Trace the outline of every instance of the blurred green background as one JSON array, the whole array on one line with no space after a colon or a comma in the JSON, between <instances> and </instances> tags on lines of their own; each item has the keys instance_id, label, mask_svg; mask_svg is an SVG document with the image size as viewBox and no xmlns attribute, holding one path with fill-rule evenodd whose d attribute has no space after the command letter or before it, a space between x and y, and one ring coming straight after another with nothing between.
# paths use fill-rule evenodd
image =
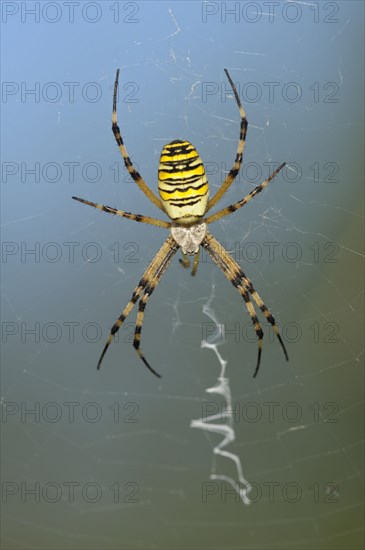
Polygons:
<instances>
[{"instance_id":1,"label":"blurred green background","mask_svg":"<svg viewBox=\"0 0 365 550\"><path fill-rule=\"evenodd\" d=\"M3 549L90 549L153 548L357 549L363 547L363 127L363 3L359 2L114 2L2 2L2 293L2 429ZM163 144L177 138L192 140L206 165L212 190L217 189L235 158L239 128L239 114L223 70L228 67L246 109L249 126L242 172L222 201L221 208L238 200L269 175L270 167L287 160L288 166L255 201L210 228L247 273L279 324L290 355L288 364L267 325L260 374L254 380L257 346L242 299L204 254L195 279L175 259L147 306L141 348L162 379L152 377L131 347L135 314L131 314L98 373L95 367L109 330L166 234L164 230L105 215L71 200L73 195L145 215L162 217L127 176L111 131L112 88L117 66L121 69L118 115L128 151L147 182L156 192L158 159ZM189 428L208 411L218 414L215 422L224 424L224 396L205 392L216 384L221 368L215 352L200 345L215 326L202 309L207 302L227 333L218 343L232 395L234 440L224 449L239 457L245 478L253 484L251 506L245 506L226 482L209 479L215 473L239 480L234 462L213 454L223 435Z\"/></svg>"}]
</instances>

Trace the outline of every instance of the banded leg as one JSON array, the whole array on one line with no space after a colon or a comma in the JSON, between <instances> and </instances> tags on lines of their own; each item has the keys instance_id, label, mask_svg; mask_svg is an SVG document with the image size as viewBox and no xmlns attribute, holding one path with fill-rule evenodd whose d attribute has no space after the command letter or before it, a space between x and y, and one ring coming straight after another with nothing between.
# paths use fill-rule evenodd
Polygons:
<instances>
[{"instance_id":1,"label":"banded leg","mask_svg":"<svg viewBox=\"0 0 365 550\"><path fill-rule=\"evenodd\" d=\"M98 209L104 212L122 217L136 221L160 227L167 228L171 228L171 222L167 222L139 214L134 214L113 208L112 207L96 203L80 198L73 196L72 199L93 207Z\"/></svg>"},{"instance_id":2,"label":"banded leg","mask_svg":"<svg viewBox=\"0 0 365 550\"><path fill-rule=\"evenodd\" d=\"M140 348L141 335L146 305L149 299L169 265L173 256L178 248L176 242L174 248L171 248L171 253L167 256L165 256L164 260L160 265L154 276L149 281L144 290L144 292L139 302L139 307L136 320L136 325L134 335L133 346L141 359L149 370L158 377L162 377L149 364Z\"/></svg>"},{"instance_id":3,"label":"banded leg","mask_svg":"<svg viewBox=\"0 0 365 550\"><path fill-rule=\"evenodd\" d=\"M233 166L216 194L209 200L207 210L208 211L219 201L229 188L235 179L239 171L241 166L247 131L248 124L245 111L242 105L236 88L231 78L227 69L224 69L225 73L232 88L239 110L241 119L239 140L236 157Z\"/></svg>"},{"instance_id":4,"label":"banded leg","mask_svg":"<svg viewBox=\"0 0 365 550\"><path fill-rule=\"evenodd\" d=\"M263 333L254 309L247 294L248 291L273 328L276 335L283 350L286 360L288 360L288 355L284 344L274 318L254 288L251 282L246 276L234 259L229 255L215 238L208 232L207 233L202 243L202 245L211 256L214 261L243 297L259 340L258 358L256 368L253 376L256 377L260 366L262 345Z\"/></svg>"},{"instance_id":5,"label":"banded leg","mask_svg":"<svg viewBox=\"0 0 365 550\"><path fill-rule=\"evenodd\" d=\"M120 130L117 121L117 115L116 111L119 69L117 69L114 87L113 101L112 122L112 130L121 153L123 157L126 168L134 181L152 203L160 209L163 210L162 204L161 202L148 186L139 173L134 167L124 144Z\"/></svg>"},{"instance_id":6,"label":"banded leg","mask_svg":"<svg viewBox=\"0 0 365 550\"><path fill-rule=\"evenodd\" d=\"M211 256L213 260L223 272L227 278L235 287L244 299L245 305L249 314L257 336L258 338L258 354L257 363L254 375L256 377L259 367L261 359L263 336L264 334L254 308L250 300L249 294L241 279L235 275L235 273L231 266L222 257L222 253L223 247L208 233L202 243L202 245L208 252ZM230 260L235 263L233 259L226 253Z\"/></svg>"},{"instance_id":7,"label":"banded leg","mask_svg":"<svg viewBox=\"0 0 365 550\"><path fill-rule=\"evenodd\" d=\"M287 163L284 162L263 182L258 186L254 188L251 192L238 202L223 209L203 220L208 224L212 223L220 219L225 216L234 212L242 207L260 192L267 187L270 182Z\"/></svg>"},{"instance_id":8,"label":"banded leg","mask_svg":"<svg viewBox=\"0 0 365 550\"><path fill-rule=\"evenodd\" d=\"M114 324L98 362L97 369L100 369L101 363L108 348L112 341L113 337L118 331L131 311L143 292L152 281L156 280L155 285L156 286L171 260L173 256L179 247L170 235L160 249L143 275L139 283L133 292L131 300L124 309L119 317ZM159 376L156 372L147 365L153 373Z\"/></svg>"}]
</instances>

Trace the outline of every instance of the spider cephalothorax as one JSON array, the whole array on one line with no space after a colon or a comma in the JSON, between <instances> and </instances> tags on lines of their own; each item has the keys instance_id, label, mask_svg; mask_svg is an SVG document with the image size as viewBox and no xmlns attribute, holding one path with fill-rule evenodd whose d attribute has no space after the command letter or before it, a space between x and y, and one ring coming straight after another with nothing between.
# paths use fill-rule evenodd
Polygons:
<instances>
[{"instance_id":1,"label":"spider cephalothorax","mask_svg":"<svg viewBox=\"0 0 365 550\"><path fill-rule=\"evenodd\" d=\"M131 213L76 197L73 199L108 213L156 226L170 229L170 234L143 275L132 295L131 299L113 326L98 363L98 369L114 335L119 329L135 305L139 301L133 345L139 355L145 364L156 376L160 376L149 364L140 348L141 333L145 308L148 300L170 263L177 250L181 248L183 258L180 263L186 268L190 267L189 255L195 255L191 275L195 275L199 260L200 247L204 248L243 298L258 338L258 356L254 376L256 376L260 365L263 336L263 332L251 299L257 305L271 325L281 345L287 360L288 356L277 326L273 317L248 278L236 262L207 230L209 224L238 210L256 195L261 192L285 165L281 164L268 178L238 202L223 209L205 218L206 213L221 199L233 182L240 169L247 131L247 119L235 86L227 70L225 72L233 91L240 113L241 120L239 141L235 160L231 169L221 186L213 197L209 199L208 183L204 167L196 149L189 141L175 140L164 146L160 158L158 174L158 187L160 199L154 194L134 167L126 150L117 121L116 103L119 73L119 68L116 74L113 99L112 129L127 169L134 181L155 206L167 214L171 222Z\"/></svg>"},{"instance_id":2,"label":"spider cephalothorax","mask_svg":"<svg viewBox=\"0 0 365 550\"><path fill-rule=\"evenodd\" d=\"M183 254L191 255L199 253L200 246L205 236L207 231L207 227L206 223L199 221L192 225L183 225L176 223L172 224L171 229L171 234L175 241L181 248Z\"/></svg>"}]
</instances>

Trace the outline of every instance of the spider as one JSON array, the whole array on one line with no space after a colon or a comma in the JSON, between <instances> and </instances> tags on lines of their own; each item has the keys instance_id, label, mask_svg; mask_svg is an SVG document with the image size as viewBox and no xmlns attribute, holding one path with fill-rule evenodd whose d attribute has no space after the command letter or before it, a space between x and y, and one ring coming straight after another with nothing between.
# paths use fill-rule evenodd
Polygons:
<instances>
[{"instance_id":1,"label":"spider","mask_svg":"<svg viewBox=\"0 0 365 550\"><path fill-rule=\"evenodd\" d=\"M194 256L191 274L195 275L198 266L200 246L205 249L242 297L254 327L258 340L258 353L256 366L253 377L256 377L260 365L263 340L263 331L251 300L257 305L273 328L287 360L288 355L274 318L254 288L252 283L235 261L208 230L208 225L238 210L264 189L286 164L282 163L269 177L238 202L206 217L207 212L211 210L228 190L240 170L245 143L248 123L235 86L227 69L224 70L234 94L241 118L239 140L235 160L231 169L221 186L213 197L209 199L208 181L202 161L196 149L188 140L175 140L163 146L158 171L158 188L160 199L155 195L133 165L125 147L117 121L116 107L119 73L118 68L114 86L112 120L112 130L130 176L152 203L169 217L171 221L160 220L139 214L134 214L76 197L71 198L110 214L170 230L170 234L157 253L134 290L131 299L112 327L108 338L97 365L98 370L112 340L137 302L139 303L134 335L133 346L148 369L157 377L161 377L149 364L140 348L141 333L145 310L148 300L167 269L175 253L181 248L183 257L179 261L185 269L190 267L189 256Z\"/></svg>"}]
</instances>

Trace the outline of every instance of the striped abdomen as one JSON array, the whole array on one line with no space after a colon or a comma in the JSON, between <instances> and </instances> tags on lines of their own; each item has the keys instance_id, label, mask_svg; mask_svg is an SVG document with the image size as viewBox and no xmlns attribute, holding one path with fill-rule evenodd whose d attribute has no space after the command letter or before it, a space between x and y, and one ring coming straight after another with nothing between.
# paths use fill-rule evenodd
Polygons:
<instances>
[{"instance_id":1,"label":"striped abdomen","mask_svg":"<svg viewBox=\"0 0 365 550\"><path fill-rule=\"evenodd\" d=\"M197 221L205 214L208 200L208 183L203 164L195 147L189 141L174 140L163 148L160 158L158 174L158 187L163 206L167 214L171 219L180 223L193 223Z\"/></svg>"}]
</instances>

